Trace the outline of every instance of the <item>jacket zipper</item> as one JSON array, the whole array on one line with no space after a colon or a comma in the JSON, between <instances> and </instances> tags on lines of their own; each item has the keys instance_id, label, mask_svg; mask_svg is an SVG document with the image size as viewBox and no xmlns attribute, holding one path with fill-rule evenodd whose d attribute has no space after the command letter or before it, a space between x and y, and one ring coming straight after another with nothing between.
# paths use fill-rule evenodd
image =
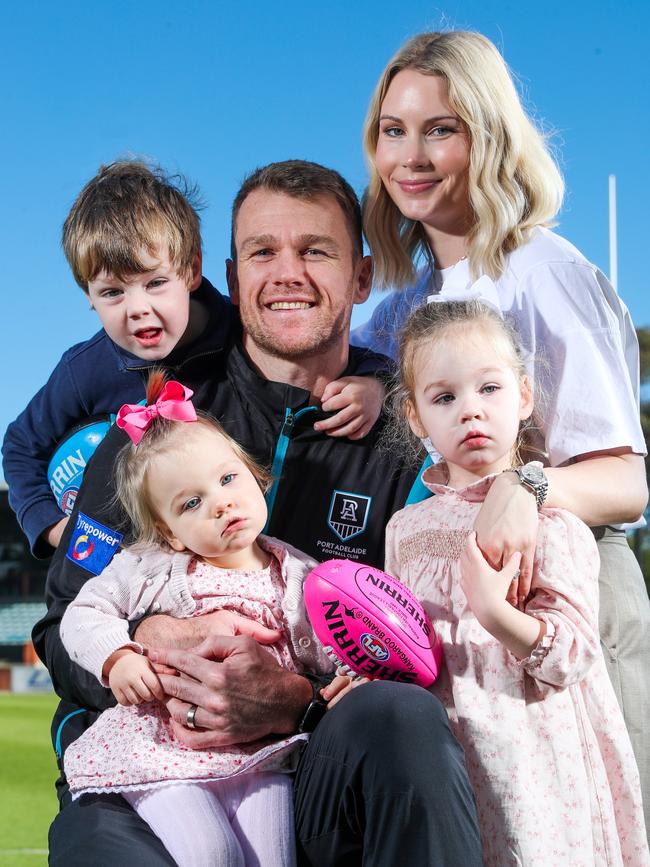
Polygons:
<instances>
[{"instance_id":1,"label":"jacket zipper","mask_svg":"<svg viewBox=\"0 0 650 867\"><path fill-rule=\"evenodd\" d=\"M276 499L286 455L296 421L307 412L317 411L318 407L314 406L309 406L295 412L290 408L286 406L284 421L276 445L271 469L272 483L266 495L268 514L267 522L262 532L266 533L271 520L274 504Z\"/></svg>"}]
</instances>

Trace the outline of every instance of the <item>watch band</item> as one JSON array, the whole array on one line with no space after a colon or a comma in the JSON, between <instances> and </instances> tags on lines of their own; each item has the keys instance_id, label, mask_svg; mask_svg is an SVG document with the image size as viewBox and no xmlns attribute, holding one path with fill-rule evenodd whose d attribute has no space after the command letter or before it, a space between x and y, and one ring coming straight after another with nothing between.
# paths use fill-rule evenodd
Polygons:
<instances>
[{"instance_id":1,"label":"watch band","mask_svg":"<svg viewBox=\"0 0 650 867\"><path fill-rule=\"evenodd\" d=\"M331 682L332 677L328 676L323 677L316 675L302 674L309 681L312 688L312 697L298 725L297 733L309 733L313 732L327 710L327 702L320 696L320 691L327 683Z\"/></svg>"},{"instance_id":2,"label":"watch band","mask_svg":"<svg viewBox=\"0 0 650 867\"><path fill-rule=\"evenodd\" d=\"M520 467L513 467L506 470L516 474L521 484L525 487L535 496L537 508L541 508L544 504L548 493L548 481L541 462L535 461L525 464Z\"/></svg>"}]
</instances>

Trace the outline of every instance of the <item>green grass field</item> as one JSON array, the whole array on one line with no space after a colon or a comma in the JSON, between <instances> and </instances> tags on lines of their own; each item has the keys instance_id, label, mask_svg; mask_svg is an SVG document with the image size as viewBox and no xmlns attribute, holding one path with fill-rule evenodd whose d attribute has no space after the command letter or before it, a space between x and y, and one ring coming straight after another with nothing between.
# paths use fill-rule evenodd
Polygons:
<instances>
[{"instance_id":1,"label":"green grass field","mask_svg":"<svg viewBox=\"0 0 650 867\"><path fill-rule=\"evenodd\" d=\"M54 783L58 773L50 739L50 722L58 700L54 694L22 694L0 693L0 867L39 867L47 864L47 830L58 809Z\"/></svg>"}]
</instances>

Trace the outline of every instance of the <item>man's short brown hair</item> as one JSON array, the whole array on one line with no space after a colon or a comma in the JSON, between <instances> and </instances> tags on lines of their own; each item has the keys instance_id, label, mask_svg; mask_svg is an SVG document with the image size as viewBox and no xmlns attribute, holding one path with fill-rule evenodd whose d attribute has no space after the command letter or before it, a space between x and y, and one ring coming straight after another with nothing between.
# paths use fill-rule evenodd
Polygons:
<instances>
[{"instance_id":1,"label":"man's short brown hair","mask_svg":"<svg viewBox=\"0 0 650 867\"><path fill-rule=\"evenodd\" d=\"M142 261L142 251L155 256L160 249L167 251L171 263L180 275L189 279L196 255L201 251L200 219L197 212L198 190L179 175L168 175L160 167L148 165L141 161L122 160L101 167L96 175L82 189L64 223L62 241L65 254L78 284L87 292L89 282L104 271L121 279L131 274L140 274L149 270Z\"/></svg>"},{"instance_id":2,"label":"man's short brown hair","mask_svg":"<svg viewBox=\"0 0 650 867\"><path fill-rule=\"evenodd\" d=\"M245 178L233 202L231 222L231 258L236 262L235 230L238 213L245 199L255 190L262 189L277 193L282 193L299 199L310 200L318 196L329 195L335 197L344 214L348 225L354 256L363 256L363 240L360 205L357 195L348 183L337 171L312 162L301 160L288 160L273 163L257 169Z\"/></svg>"}]
</instances>

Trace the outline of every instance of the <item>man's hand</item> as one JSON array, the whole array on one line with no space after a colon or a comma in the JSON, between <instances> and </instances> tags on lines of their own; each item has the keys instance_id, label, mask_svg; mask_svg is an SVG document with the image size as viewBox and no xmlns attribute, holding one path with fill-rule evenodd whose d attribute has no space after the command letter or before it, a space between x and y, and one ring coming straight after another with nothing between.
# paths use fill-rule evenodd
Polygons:
<instances>
[{"instance_id":1,"label":"man's hand","mask_svg":"<svg viewBox=\"0 0 650 867\"><path fill-rule=\"evenodd\" d=\"M332 437L346 437L353 440L360 439L367 435L379 417L386 392L383 382L372 376L349 376L343 377L328 384L323 393L321 400L322 409L327 412L337 412L333 417L313 424L315 430L325 432Z\"/></svg>"},{"instance_id":2,"label":"man's hand","mask_svg":"<svg viewBox=\"0 0 650 867\"><path fill-rule=\"evenodd\" d=\"M239 636L231 637L212 636L192 651L151 649L150 656L152 662L172 667L181 673L181 677L160 674L160 679L167 697L165 702L172 717L174 734L184 744L197 750L251 741L273 734L287 734L295 731L312 694L311 686L307 680L282 668L253 638ZM188 711L192 705L197 705L194 724L204 731L189 730L185 726Z\"/></svg>"},{"instance_id":3,"label":"man's hand","mask_svg":"<svg viewBox=\"0 0 650 867\"><path fill-rule=\"evenodd\" d=\"M497 571L510 560L515 551L521 553L520 573L518 582L513 582L508 592L507 599L511 604L521 606L530 592L538 524L538 511L534 495L521 484L514 473L506 472L500 474L493 482L475 521L474 528L476 532L478 546L489 564Z\"/></svg>"},{"instance_id":4,"label":"man's hand","mask_svg":"<svg viewBox=\"0 0 650 867\"><path fill-rule=\"evenodd\" d=\"M210 636L249 636L264 645L272 644L278 641L282 631L270 629L246 617L231 611L221 610L191 618L181 619L165 615L154 615L143 620L136 630L134 640L146 647L186 649L195 648Z\"/></svg>"},{"instance_id":5,"label":"man's hand","mask_svg":"<svg viewBox=\"0 0 650 867\"><path fill-rule=\"evenodd\" d=\"M125 648L113 653L106 662L103 669L107 676L109 685L119 704L127 706L157 699L163 700L163 690L157 675L153 670L147 658L131 649Z\"/></svg>"}]
</instances>

